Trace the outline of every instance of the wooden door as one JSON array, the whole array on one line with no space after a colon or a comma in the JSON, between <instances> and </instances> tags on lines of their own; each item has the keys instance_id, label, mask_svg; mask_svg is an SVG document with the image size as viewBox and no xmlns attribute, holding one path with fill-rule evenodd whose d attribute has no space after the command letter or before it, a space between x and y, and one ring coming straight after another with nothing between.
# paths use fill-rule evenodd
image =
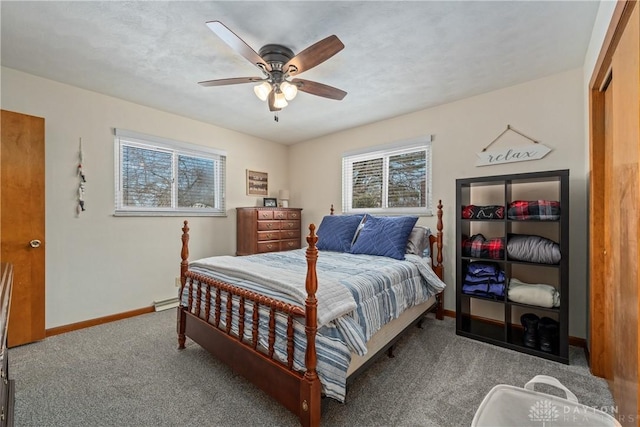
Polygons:
<instances>
[{"instance_id":1,"label":"wooden door","mask_svg":"<svg viewBox=\"0 0 640 427\"><path fill-rule=\"evenodd\" d=\"M45 164L44 149L44 119L2 110L1 115L1 178L1 204L0 209L1 221L1 248L0 259L4 262L11 262L14 267L14 279L9 321L8 344L11 347L31 342L45 338L45 216L44 171Z\"/></svg>"},{"instance_id":2,"label":"wooden door","mask_svg":"<svg viewBox=\"0 0 640 427\"><path fill-rule=\"evenodd\" d=\"M640 171L640 8L635 0L618 3L594 76L591 81L591 153L590 258L590 343L592 372L608 380L617 408L619 421L624 425L637 425L640 412L640 269Z\"/></svg>"},{"instance_id":3,"label":"wooden door","mask_svg":"<svg viewBox=\"0 0 640 427\"><path fill-rule=\"evenodd\" d=\"M615 230L611 235L611 245L613 250L617 281L615 294L614 323L615 333L613 375L613 394L623 414L640 414L638 380L639 368L638 364L639 344L639 288L638 264L640 260L638 251L640 214L639 201L639 155L640 131L638 127L640 116L640 70L639 66L640 46L640 9L637 5L623 33L612 59L612 81L614 85L612 98L613 126L611 170L612 180L612 196L609 203L617 208L609 225ZM632 423L636 424L637 416Z\"/></svg>"}]
</instances>

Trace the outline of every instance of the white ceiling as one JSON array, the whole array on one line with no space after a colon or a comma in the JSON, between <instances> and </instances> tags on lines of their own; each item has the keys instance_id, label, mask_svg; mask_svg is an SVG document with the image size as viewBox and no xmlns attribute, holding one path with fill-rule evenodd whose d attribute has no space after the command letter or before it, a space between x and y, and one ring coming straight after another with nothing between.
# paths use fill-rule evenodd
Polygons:
<instances>
[{"instance_id":1,"label":"white ceiling","mask_svg":"<svg viewBox=\"0 0 640 427\"><path fill-rule=\"evenodd\" d=\"M284 144L290 144L528 81L582 66L599 4L593 1L366 1L286 1L208 1L204 2L160 1L1 2L1 65ZM205 21L220 20L257 52L266 43L282 44L297 52L334 33L346 46L341 52L299 77L336 87L349 92L342 102L301 93L280 114L277 124L265 103L257 99L250 84L216 87L200 87L198 81L236 77L260 76L258 69L229 47L206 27Z\"/></svg>"}]
</instances>

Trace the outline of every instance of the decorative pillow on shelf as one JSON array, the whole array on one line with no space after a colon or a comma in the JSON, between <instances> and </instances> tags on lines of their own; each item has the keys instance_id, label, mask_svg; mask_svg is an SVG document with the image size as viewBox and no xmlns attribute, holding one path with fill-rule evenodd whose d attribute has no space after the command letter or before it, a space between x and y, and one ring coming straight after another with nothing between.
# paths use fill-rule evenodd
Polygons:
<instances>
[{"instance_id":1,"label":"decorative pillow on shelf","mask_svg":"<svg viewBox=\"0 0 640 427\"><path fill-rule=\"evenodd\" d=\"M351 253L385 256L401 260L405 259L405 253L409 236L418 218L411 216L387 217L379 217L366 214L363 226L357 239L351 249Z\"/></svg>"},{"instance_id":2,"label":"decorative pillow on shelf","mask_svg":"<svg viewBox=\"0 0 640 427\"><path fill-rule=\"evenodd\" d=\"M408 238L405 253L408 254L413 254L421 256L426 256L430 256L429 249L429 237L431 233L429 228L422 226L414 226ZM425 255L425 250L428 253Z\"/></svg>"},{"instance_id":3,"label":"decorative pillow on shelf","mask_svg":"<svg viewBox=\"0 0 640 427\"><path fill-rule=\"evenodd\" d=\"M324 250L340 252L350 252L351 247L357 228L365 215L326 215L323 219L317 231L318 241L316 245L318 250Z\"/></svg>"}]
</instances>

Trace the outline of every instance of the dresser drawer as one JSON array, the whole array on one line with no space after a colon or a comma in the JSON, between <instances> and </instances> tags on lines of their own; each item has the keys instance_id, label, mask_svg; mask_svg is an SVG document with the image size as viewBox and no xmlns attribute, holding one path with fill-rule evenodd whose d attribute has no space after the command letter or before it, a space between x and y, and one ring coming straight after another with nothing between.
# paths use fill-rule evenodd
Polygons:
<instances>
[{"instance_id":1,"label":"dresser drawer","mask_svg":"<svg viewBox=\"0 0 640 427\"><path fill-rule=\"evenodd\" d=\"M281 227L281 221L277 221L273 220L275 221L258 221L257 227L258 231L264 231L279 230Z\"/></svg>"},{"instance_id":2,"label":"dresser drawer","mask_svg":"<svg viewBox=\"0 0 640 427\"><path fill-rule=\"evenodd\" d=\"M301 247L299 238L295 240L282 240L280 243L280 250L283 251L291 250L296 249L300 249Z\"/></svg>"},{"instance_id":3,"label":"dresser drawer","mask_svg":"<svg viewBox=\"0 0 640 427\"><path fill-rule=\"evenodd\" d=\"M294 220L300 220L301 218L300 212L298 211L288 211L287 214L287 219Z\"/></svg>"},{"instance_id":4,"label":"dresser drawer","mask_svg":"<svg viewBox=\"0 0 640 427\"><path fill-rule=\"evenodd\" d=\"M258 210L257 213L257 219L260 220L269 220L274 219L274 211L272 210Z\"/></svg>"},{"instance_id":5,"label":"dresser drawer","mask_svg":"<svg viewBox=\"0 0 640 427\"><path fill-rule=\"evenodd\" d=\"M259 253L276 252L281 250L280 247L281 242L277 241L269 241L265 242L258 242L257 245L257 252Z\"/></svg>"},{"instance_id":6,"label":"dresser drawer","mask_svg":"<svg viewBox=\"0 0 640 427\"><path fill-rule=\"evenodd\" d=\"M281 226L280 228L284 230L300 230L300 221L298 220L287 220L281 222Z\"/></svg>"},{"instance_id":7,"label":"dresser drawer","mask_svg":"<svg viewBox=\"0 0 640 427\"><path fill-rule=\"evenodd\" d=\"M273 219L283 220L288 219L288 213L289 212L285 211L274 210L273 213L274 216Z\"/></svg>"},{"instance_id":8,"label":"dresser drawer","mask_svg":"<svg viewBox=\"0 0 640 427\"><path fill-rule=\"evenodd\" d=\"M257 237L258 241L276 240L280 240L282 237L281 236L281 232L279 231L260 231L257 233Z\"/></svg>"},{"instance_id":9,"label":"dresser drawer","mask_svg":"<svg viewBox=\"0 0 640 427\"><path fill-rule=\"evenodd\" d=\"M280 239L292 239L297 238L299 241L300 237L300 230L298 229L285 229L287 230L282 230L280 233Z\"/></svg>"}]
</instances>

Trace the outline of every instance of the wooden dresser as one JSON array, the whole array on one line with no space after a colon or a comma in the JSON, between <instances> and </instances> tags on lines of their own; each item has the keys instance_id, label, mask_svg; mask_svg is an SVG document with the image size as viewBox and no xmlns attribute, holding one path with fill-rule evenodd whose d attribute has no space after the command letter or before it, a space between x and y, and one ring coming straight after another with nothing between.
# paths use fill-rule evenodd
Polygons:
<instances>
[{"instance_id":1,"label":"wooden dresser","mask_svg":"<svg viewBox=\"0 0 640 427\"><path fill-rule=\"evenodd\" d=\"M241 256L259 253L283 251L301 248L301 208L245 207L237 208L237 248L236 255Z\"/></svg>"}]
</instances>

